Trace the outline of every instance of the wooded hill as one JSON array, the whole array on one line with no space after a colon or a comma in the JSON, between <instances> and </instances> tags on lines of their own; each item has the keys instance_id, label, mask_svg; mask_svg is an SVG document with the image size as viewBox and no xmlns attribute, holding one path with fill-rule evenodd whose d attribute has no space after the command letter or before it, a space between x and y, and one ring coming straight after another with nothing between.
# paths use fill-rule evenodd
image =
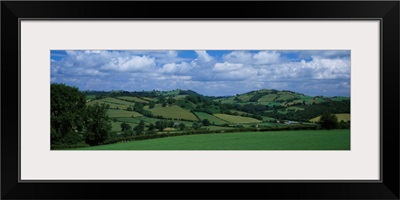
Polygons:
<instances>
[{"instance_id":1,"label":"wooded hill","mask_svg":"<svg viewBox=\"0 0 400 200\"><path fill-rule=\"evenodd\" d=\"M139 114L149 117L172 119L178 119L192 121L201 120L205 113L209 115L208 118L219 118L212 121L222 124L221 121L232 122L228 116L238 116L252 118L261 121L273 122L277 120L289 120L301 122L308 122L312 119L322 115L323 113L350 114L350 97L340 97L308 96L303 94L285 90L281 91L272 89L259 90L233 96L218 97L212 96L205 96L190 90L181 90L177 89L170 91L142 91L138 92L118 91L107 92L85 91L89 104L98 103L106 103L113 109L132 111L138 112L131 114L135 116ZM237 122L249 120L243 119L232 120Z\"/></svg>"}]
</instances>

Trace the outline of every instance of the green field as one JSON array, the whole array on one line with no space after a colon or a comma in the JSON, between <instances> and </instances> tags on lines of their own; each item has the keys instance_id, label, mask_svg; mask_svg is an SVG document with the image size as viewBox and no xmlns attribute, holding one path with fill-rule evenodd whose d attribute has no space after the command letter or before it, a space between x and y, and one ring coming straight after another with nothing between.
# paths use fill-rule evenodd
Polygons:
<instances>
[{"instance_id":1,"label":"green field","mask_svg":"<svg viewBox=\"0 0 400 200\"><path fill-rule=\"evenodd\" d=\"M189 95L177 95L173 97L174 99L179 100L179 99L183 99Z\"/></svg>"},{"instance_id":2,"label":"green field","mask_svg":"<svg viewBox=\"0 0 400 200\"><path fill-rule=\"evenodd\" d=\"M104 98L100 100L108 103L109 103L121 105L125 105L134 106L135 104L135 103L122 100L110 97L106 97L108 98Z\"/></svg>"},{"instance_id":3,"label":"green field","mask_svg":"<svg viewBox=\"0 0 400 200\"><path fill-rule=\"evenodd\" d=\"M257 101L260 102L274 102L274 100L279 96L276 94L268 94L263 96Z\"/></svg>"},{"instance_id":4,"label":"green field","mask_svg":"<svg viewBox=\"0 0 400 200\"><path fill-rule=\"evenodd\" d=\"M141 99L137 97L126 96L117 97L119 98L119 99L131 101L143 103L148 103L148 101Z\"/></svg>"},{"instance_id":5,"label":"green field","mask_svg":"<svg viewBox=\"0 0 400 200\"><path fill-rule=\"evenodd\" d=\"M93 105L98 103L99 104L104 104L108 105L110 109L119 109L126 110L129 106L130 108L130 105L126 105L113 103L107 102L100 100L94 100L87 102L86 105Z\"/></svg>"},{"instance_id":6,"label":"green field","mask_svg":"<svg viewBox=\"0 0 400 200\"><path fill-rule=\"evenodd\" d=\"M153 139L148 140L125 142L107 145L96 146L78 149L76 150L350 150L350 130L317 130L313 131L283 131L261 132L224 133L220 134L207 134L183 136Z\"/></svg>"},{"instance_id":7,"label":"green field","mask_svg":"<svg viewBox=\"0 0 400 200\"><path fill-rule=\"evenodd\" d=\"M346 122L350 121L350 114L343 113L341 114L335 114L338 119L338 121L339 123L342 119L345 123ZM312 119L309 120L312 122L318 122L320 118L320 116L316 117Z\"/></svg>"},{"instance_id":8,"label":"green field","mask_svg":"<svg viewBox=\"0 0 400 200\"><path fill-rule=\"evenodd\" d=\"M199 112L195 112L196 116L200 119L202 120L207 119L208 119L211 124L220 125L225 124L229 123L228 122L216 117L213 115L207 114L209 113Z\"/></svg>"},{"instance_id":9,"label":"green field","mask_svg":"<svg viewBox=\"0 0 400 200\"><path fill-rule=\"evenodd\" d=\"M121 132L121 123L123 122L111 122L112 129L110 130L112 131ZM134 127L138 124L133 123L127 123L132 127Z\"/></svg>"},{"instance_id":10,"label":"green field","mask_svg":"<svg viewBox=\"0 0 400 200\"><path fill-rule=\"evenodd\" d=\"M86 95L86 100L92 100L96 99L96 96L94 95Z\"/></svg>"},{"instance_id":11,"label":"green field","mask_svg":"<svg viewBox=\"0 0 400 200\"><path fill-rule=\"evenodd\" d=\"M162 107L162 106L158 104L153 108L147 110L149 111L155 116L162 116L163 118L174 119L180 119L196 121L198 120L196 116L192 113L191 112L180 107L175 105L166 107Z\"/></svg>"},{"instance_id":12,"label":"green field","mask_svg":"<svg viewBox=\"0 0 400 200\"><path fill-rule=\"evenodd\" d=\"M214 114L216 117L228 122L233 123L239 124L246 123L255 123L260 122L262 121L252 118L248 117L236 116L224 114Z\"/></svg>"},{"instance_id":13,"label":"green field","mask_svg":"<svg viewBox=\"0 0 400 200\"><path fill-rule=\"evenodd\" d=\"M297 96L293 94L284 94L280 95L278 98L274 99L277 101L281 100L285 101L291 99L298 97Z\"/></svg>"},{"instance_id":14,"label":"green field","mask_svg":"<svg viewBox=\"0 0 400 200\"><path fill-rule=\"evenodd\" d=\"M247 94L242 95L238 96L238 99L242 100L240 101L248 102L253 95Z\"/></svg>"},{"instance_id":15,"label":"green field","mask_svg":"<svg viewBox=\"0 0 400 200\"><path fill-rule=\"evenodd\" d=\"M223 103L231 103L229 104L235 103L234 98L235 97L228 97L230 98L226 98L216 99L215 101Z\"/></svg>"},{"instance_id":16,"label":"green field","mask_svg":"<svg viewBox=\"0 0 400 200\"><path fill-rule=\"evenodd\" d=\"M350 98L348 97L333 97L332 100L334 101L338 101L347 100Z\"/></svg>"},{"instance_id":17,"label":"green field","mask_svg":"<svg viewBox=\"0 0 400 200\"><path fill-rule=\"evenodd\" d=\"M108 115L110 118L121 117L136 117L143 116L139 113L134 111L118 110L114 109L110 109L108 110L107 111Z\"/></svg>"},{"instance_id":18,"label":"green field","mask_svg":"<svg viewBox=\"0 0 400 200\"><path fill-rule=\"evenodd\" d=\"M262 117L264 121L271 120L277 121L275 120L277 119L270 117L266 117L264 116Z\"/></svg>"},{"instance_id":19,"label":"green field","mask_svg":"<svg viewBox=\"0 0 400 200\"><path fill-rule=\"evenodd\" d=\"M144 121L146 123L156 123L154 122L159 121L159 119L146 117L144 116L140 116L142 117L137 117L131 118L133 117L127 118L120 117L122 118L116 118L118 121L123 122L129 123L133 123L137 124L141 122L139 121Z\"/></svg>"}]
</instances>

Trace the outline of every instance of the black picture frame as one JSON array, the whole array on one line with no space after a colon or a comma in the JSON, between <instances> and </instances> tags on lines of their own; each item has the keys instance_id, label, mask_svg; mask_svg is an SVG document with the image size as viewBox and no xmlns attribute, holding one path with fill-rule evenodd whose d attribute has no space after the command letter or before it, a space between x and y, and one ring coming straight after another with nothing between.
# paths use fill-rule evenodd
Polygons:
<instances>
[{"instance_id":1,"label":"black picture frame","mask_svg":"<svg viewBox=\"0 0 400 200\"><path fill-rule=\"evenodd\" d=\"M1 144L1 199L8 199L184 199L203 199L207 198L228 199L379 199L399 199L399 63L399 1L354 1L350 2L340 1L258 1L251 2L235 1L221 1L217 2L205 1L200 2L178 1L170 2L162 1L158 2L152 1L118 1L114 2L102 1L1 1ZM382 155L381 160L382 180L377 182L360 181L356 182L296 182L276 181L272 182L197 181L174 182L170 181L124 182L79 182L75 181L53 182L19 182L19 148L18 133L20 129L18 120L21 109L18 77L19 57L19 22L21 18L28 19L149 19L155 18L194 19L314 19L333 19L337 20L360 19L381 19L381 136Z\"/></svg>"}]
</instances>

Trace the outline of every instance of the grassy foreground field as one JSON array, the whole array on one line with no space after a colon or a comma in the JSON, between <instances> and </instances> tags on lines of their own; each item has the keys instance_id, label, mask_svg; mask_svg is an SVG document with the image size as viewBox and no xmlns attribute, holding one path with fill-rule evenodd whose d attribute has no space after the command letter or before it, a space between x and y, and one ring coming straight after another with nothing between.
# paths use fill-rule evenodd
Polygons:
<instances>
[{"instance_id":1,"label":"grassy foreground field","mask_svg":"<svg viewBox=\"0 0 400 200\"><path fill-rule=\"evenodd\" d=\"M316 130L314 131L307 130L303 131L282 131L260 132L223 133L221 134L205 134L173 137L153 139L138 141L125 142L107 145L96 146L78 149L76 150L350 150L350 130Z\"/></svg>"}]
</instances>

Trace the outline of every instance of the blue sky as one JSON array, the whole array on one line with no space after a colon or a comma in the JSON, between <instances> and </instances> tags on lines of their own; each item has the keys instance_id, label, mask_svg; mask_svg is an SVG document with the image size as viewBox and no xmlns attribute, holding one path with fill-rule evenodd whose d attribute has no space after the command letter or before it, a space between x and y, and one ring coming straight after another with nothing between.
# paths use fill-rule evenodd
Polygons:
<instances>
[{"instance_id":1,"label":"blue sky","mask_svg":"<svg viewBox=\"0 0 400 200\"><path fill-rule=\"evenodd\" d=\"M82 90L95 90L106 91L117 90L136 91L185 89L189 89L205 95L218 96L233 95L261 89L291 90L309 95L338 96L350 96L350 50L261 50L242 51L218 50L171 50L167 51L155 50L150 51L106 50L51 50L51 83L64 83L71 86L75 86Z\"/></svg>"}]
</instances>

